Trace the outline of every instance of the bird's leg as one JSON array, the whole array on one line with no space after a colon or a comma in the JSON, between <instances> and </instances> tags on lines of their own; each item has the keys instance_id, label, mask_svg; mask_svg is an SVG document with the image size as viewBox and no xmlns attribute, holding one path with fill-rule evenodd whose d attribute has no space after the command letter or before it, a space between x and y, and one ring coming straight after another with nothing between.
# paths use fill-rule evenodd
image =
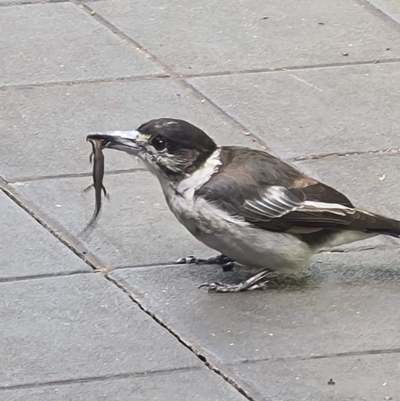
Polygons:
<instances>
[{"instance_id":1,"label":"bird's leg","mask_svg":"<svg viewBox=\"0 0 400 401\"><path fill-rule=\"evenodd\" d=\"M234 265L234 261L230 258L224 255L220 254L220 255L213 256L208 258L198 258L194 256L190 255L191 256L181 258L176 261L177 264L214 264L221 265L223 270L224 271L228 271L232 270Z\"/></svg>"},{"instance_id":2,"label":"bird's leg","mask_svg":"<svg viewBox=\"0 0 400 401\"><path fill-rule=\"evenodd\" d=\"M208 292L222 293L235 292L247 291L260 290L264 290L268 288L267 284L272 282L267 279L268 275L272 273L271 270L264 270L242 282L238 284L231 284L215 282L208 284L203 284L198 288L204 287L208 287Z\"/></svg>"}]
</instances>

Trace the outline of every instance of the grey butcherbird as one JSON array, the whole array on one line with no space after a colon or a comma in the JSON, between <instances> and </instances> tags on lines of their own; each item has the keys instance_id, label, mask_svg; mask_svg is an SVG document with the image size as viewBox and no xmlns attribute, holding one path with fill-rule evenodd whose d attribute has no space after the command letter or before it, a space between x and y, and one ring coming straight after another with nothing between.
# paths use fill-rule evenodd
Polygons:
<instances>
[{"instance_id":1,"label":"grey butcherbird","mask_svg":"<svg viewBox=\"0 0 400 401\"><path fill-rule=\"evenodd\" d=\"M147 122L134 131L120 131L90 134L87 139L103 139L106 148L121 150L139 157L159 180L169 208L192 235L209 247L222 253L219 257L209 258L210 262L223 263L233 261L260 270L258 274L237 285L218 283L209 284L209 291L220 292L233 292L266 288L267 276L271 270L291 273L299 271L307 264L311 256L322 248L332 247L360 240L380 234L400 237L400 222L355 207L346 196L334 189L305 175L267 152L238 146L219 146L200 129L182 120L166 118L161 118ZM191 262L204 261L192 257Z\"/></svg>"}]
</instances>

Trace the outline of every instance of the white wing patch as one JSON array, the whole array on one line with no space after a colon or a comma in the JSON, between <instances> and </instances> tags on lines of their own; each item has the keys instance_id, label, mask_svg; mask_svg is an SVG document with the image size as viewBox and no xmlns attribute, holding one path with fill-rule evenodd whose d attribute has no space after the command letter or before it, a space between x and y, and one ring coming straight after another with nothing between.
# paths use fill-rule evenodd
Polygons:
<instances>
[{"instance_id":1,"label":"white wing patch","mask_svg":"<svg viewBox=\"0 0 400 401\"><path fill-rule=\"evenodd\" d=\"M303 203L296 197L289 192L286 188L278 186L270 186L265 192L261 200L246 200L245 204L245 208L251 211L265 216L271 218L278 218L301 207Z\"/></svg>"},{"instance_id":2,"label":"white wing patch","mask_svg":"<svg viewBox=\"0 0 400 401\"><path fill-rule=\"evenodd\" d=\"M355 213L355 209L347 207L341 204L320 202L316 201L302 201L287 189L279 186L270 186L265 192L261 199L257 200L245 200L245 208L251 212L261 215L270 219L281 217L291 212L297 211L299 212L320 213L325 212L343 216L350 215Z\"/></svg>"},{"instance_id":3,"label":"white wing patch","mask_svg":"<svg viewBox=\"0 0 400 401\"><path fill-rule=\"evenodd\" d=\"M305 201L298 210L300 211L315 212L327 212L332 213L338 215L344 216L355 213L355 209L347 207L343 205L334 203L328 203L312 201Z\"/></svg>"}]
</instances>

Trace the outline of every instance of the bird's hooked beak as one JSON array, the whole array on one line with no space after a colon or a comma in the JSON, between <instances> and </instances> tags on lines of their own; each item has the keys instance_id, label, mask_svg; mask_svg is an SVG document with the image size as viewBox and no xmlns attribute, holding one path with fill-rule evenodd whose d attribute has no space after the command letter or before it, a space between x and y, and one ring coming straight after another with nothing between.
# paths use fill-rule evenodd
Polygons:
<instances>
[{"instance_id":1,"label":"bird's hooked beak","mask_svg":"<svg viewBox=\"0 0 400 401\"><path fill-rule=\"evenodd\" d=\"M102 148L108 148L123 151L132 155L137 156L141 149L141 148L138 144L138 139L140 132L134 130L132 131L118 131L96 132L90 133L87 135L86 140L102 140L104 144Z\"/></svg>"}]
</instances>

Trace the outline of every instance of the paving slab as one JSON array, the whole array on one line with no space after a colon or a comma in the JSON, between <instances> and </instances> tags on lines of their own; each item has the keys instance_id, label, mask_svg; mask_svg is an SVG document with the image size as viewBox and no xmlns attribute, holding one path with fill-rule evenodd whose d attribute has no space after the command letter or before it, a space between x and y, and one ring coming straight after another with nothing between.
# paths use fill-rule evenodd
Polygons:
<instances>
[{"instance_id":1,"label":"paving slab","mask_svg":"<svg viewBox=\"0 0 400 401\"><path fill-rule=\"evenodd\" d=\"M233 272L223 273L220 267L200 266L179 266L139 268L116 270L112 273L113 278L123 284L151 310L172 326L206 355L217 363L232 363L270 358L309 357L351 352L367 352L371 350L399 349L400 343L398 336L400 312L398 306L400 299L400 275L399 252L394 250L322 254L316 256L312 267L297 279L279 276L272 278L278 288L266 291L234 294L209 294L203 289L198 289L199 284L212 281L238 282L250 274L243 269L237 268Z\"/></svg>"},{"instance_id":2,"label":"paving slab","mask_svg":"<svg viewBox=\"0 0 400 401\"><path fill-rule=\"evenodd\" d=\"M286 67L392 59L400 56L400 31L393 21L382 18L372 7L350 0L326 0L322 2L312 2L304 0L294 2L289 0L269 2L253 0L244 3L239 0L231 1L211 0L194 6L190 0L183 0L177 4L162 0L153 1L144 8L142 1L118 0L111 2L101 2L89 3L94 10L103 17L154 54L172 69L182 74L197 74L263 68L281 68Z\"/></svg>"},{"instance_id":3,"label":"paving slab","mask_svg":"<svg viewBox=\"0 0 400 401\"><path fill-rule=\"evenodd\" d=\"M0 85L18 85L80 80L110 78L144 75L151 75L162 72L159 68L141 53L132 45L120 39L114 34L95 20L83 10L71 3L48 3L5 7L1 9L0 18L0 54L4 55L2 59L2 72L0 76Z\"/></svg>"},{"instance_id":4,"label":"paving slab","mask_svg":"<svg viewBox=\"0 0 400 401\"><path fill-rule=\"evenodd\" d=\"M392 19L398 23L400 23L400 5L398 1L396 0L367 0L369 3L387 15Z\"/></svg>"},{"instance_id":5,"label":"paving slab","mask_svg":"<svg viewBox=\"0 0 400 401\"><path fill-rule=\"evenodd\" d=\"M8 386L103 376L201 366L199 360L170 334L137 307L130 298L102 276L92 273L59 278L48 278L1 284L0 310L2 325L0 340L2 351L0 362L0 386L4 387Z\"/></svg>"},{"instance_id":6,"label":"paving slab","mask_svg":"<svg viewBox=\"0 0 400 401\"><path fill-rule=\"evenodd\" d=\"M16 390L6 390L2 395L9 401L25 401L28 397L29 401L63 401L67 400L82 401L133 401L185 401L189 400L200 401L230 400L235 401L246 401L245 397L241 396L236 390L212 372L202 369L183 372L176 372L172 371L161 374L153 374L145 376L120 379L109 379L105 381L97 381L89 383L74 383Z\"/></svg>"},{"instance_id":7,"label":"paving slab","mask_svg":"<svg viewBox=\"0 0 400 401\"><path fill-rule=\"evenodd\" d=\"M258 393L259 400L310 401L322 400L327 401L389 400L396 401L400 400L400 384L398 378L400 373L399 362L399 353L393 354L348 356L309 360L268 361L237 365L231 368L235 373Z\"/></svg>"},{"instance_id":8,"label":"paving slab","mask_svg":"<svg viewBox=\"0 0 400 401\"><path fill-rule=\"evenodd\" d=\"M251 131L261 137L275 152L284 157L290 157L337 152L368 151L400 146L400 119L396 106L400 101L400 94L393 90L393 82L398 82L400 78L399 63L390 64L338 67L283 72L246 74L191 79L190 82L229 114L237 119Z\"/></svg>"},{"instance_id":9,"label":"paving slab","mask_svg":"<svg viewBox=\"0 0 400 401\"><path fill-rule=\"evenodd\" d=\"M19 184L13 187L22 199L35 205L48 220L61 227L80 241L108 266L146 265L172 262L183 256L194 254L205 256L216 253L195 240L177 220L169 210L157 179L146 172L136 172L131 174L109 175L105 177L104 184L110 196L110 200L103 203L103 209L97 227L86 235L82 231L92 216L94 208L94 191L83 194L82 190L90 184L91 177L71 179L44 180Z\"/></svg>"},{"instance_id":10,"label":"paving slab","mask_svg":"<svg viewBox=\"0 0 400 401\"><path fill-rule=\"evenodd\" d=\"M248 144L252 143L236 125L220 115L212 106L191 95L190 91L166 79L157 79L150 81L85 84L72 86L40 87L22 90L12 90L0 91L0 125L3 135L0 150L0 175L9 180L18 180L27 177L70 174L90 172L92 168L88 160L91 147L85 140L87 132L137 128L141 124L153 118L168 117L185 119L200 127L221 143ZM124 169L138 166L131 157L121 152L111 152L106 155L106 170Z\"/></svg>"},{"instance_id":11,"label":"paving slab","mask_svg":"<svg viewBox=\"0 0 400 401\"><path fill-rule=\"evenodd\" d=\"M91 272L92 270L80 259L15 203L2 192L0 190L0 219L2 226L2 233L0 240L0 281L7 279L17 278L47 274L64 274L76 272Z\"/></svg>"}]
</instances>

